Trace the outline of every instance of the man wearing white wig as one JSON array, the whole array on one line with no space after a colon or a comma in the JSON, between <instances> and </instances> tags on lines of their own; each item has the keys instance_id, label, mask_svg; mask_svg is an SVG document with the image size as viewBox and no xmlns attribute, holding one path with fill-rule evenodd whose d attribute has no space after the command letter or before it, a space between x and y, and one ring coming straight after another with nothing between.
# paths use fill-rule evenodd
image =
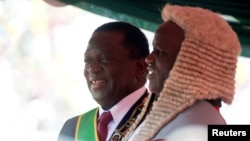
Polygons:
<instances>
[{"instance_id":1,"label":"man wearing white wig","mask_svg":"<svg viewBox=\"0 0 250 141\"><path fill-rule=\"evenodd\" d=\"M136 130L132 136L129 133L126 140L141 141L159 140L178 141L186 140L199 141L207 140L207 124L227 124L225 120L215 106L208 101L219 99L227 104L231 104L235 93L235 79L237 59L241 51L240 44L237 35L226 21L216 13L209 10L197 7L183 6L166 4L162 11L162 17L164 22L157 28L153 43L153 50L150 55L145 59L148 66L148 72L149 88L152 93L158 94L158 97L154 103L151 110L145 119Z\"/></svg>"}]
</instances>

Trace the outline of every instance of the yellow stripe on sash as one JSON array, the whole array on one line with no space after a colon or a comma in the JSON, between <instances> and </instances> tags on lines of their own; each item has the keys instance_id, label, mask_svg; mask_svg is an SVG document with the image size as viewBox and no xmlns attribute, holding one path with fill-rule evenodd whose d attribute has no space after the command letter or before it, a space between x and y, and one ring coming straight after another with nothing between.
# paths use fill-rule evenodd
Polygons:
<instances>
[{"instance_id":1,"label":"yellow stripe on sash","mask_svg":"<svg viewBox=\"0 0 250 141\"><path fill-rule=\"evenodd\" d=\"M96 127L97 127L97 118L98 108L96 108L84 114L79 116L77 120L77 122L75 134L75 141L99 141L98 138Z\"/></svg>"}]
</instances>

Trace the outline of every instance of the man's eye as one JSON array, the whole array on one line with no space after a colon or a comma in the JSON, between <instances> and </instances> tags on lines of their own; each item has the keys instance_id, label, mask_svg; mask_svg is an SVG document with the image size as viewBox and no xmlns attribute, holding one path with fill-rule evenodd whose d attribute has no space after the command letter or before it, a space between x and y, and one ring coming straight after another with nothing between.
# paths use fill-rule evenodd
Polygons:
<instances>
[{"instance_id":1,"label":"man's eye","mask_svg":"<svg viewBox=\"0 0 250 141\"><path fill-rule=\"evenodd\" d=\"M157 49L154 49L153 51L155 55L159 56L161 53L161 51Z\"/></svg>"},{"instance_id":2,"label":"man's eye","mask_svg":"<svg viewBox=\"0 0 250 141\"><path fill-rule=\"evenodd\" d=\"M102 57L101 60L101 62L106 63L108 63L109 60L105 57Z\"/></svg>"},{"instance_id":3,"label":"man's eye","mask_svg":"<svg viewBox=\"0 0 250 141\"><path fill-rule=\"evenodd\" d=\"M85 64L91 64L95 62L96 63L98 63L107 64L112 62L112 58L107 57L103 56L104 57L94 58L85 58L84 61Z\"/></svg>"},{"instance_id":4,"label":"man's eye","mask_svg":"<svg viewBox=\"0 0 250 141\"><path fill-rule=\"evenodd\" d=\"M105 64L109 64L113 62L114 62L114 58L105 56L106 57L102 57L101 56L100 61Z\"/></svg>"},{"instance_id":5,"label":"man's eye","mask_svg":"<svg viewBox=\"0 0 250 141\"><path fill-rule=\"evenodd\" d=\"M93 59L87 58L85 58L84 61L85 64L89 64L89 63L93 62Z\"/></svg>"}]
</instances>

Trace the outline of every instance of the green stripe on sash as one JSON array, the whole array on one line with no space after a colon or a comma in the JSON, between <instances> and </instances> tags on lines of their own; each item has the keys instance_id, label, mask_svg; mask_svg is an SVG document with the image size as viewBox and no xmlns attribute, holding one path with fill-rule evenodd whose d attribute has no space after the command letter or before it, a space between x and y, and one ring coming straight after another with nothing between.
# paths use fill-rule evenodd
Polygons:
<instances>
[{"instance_id":1,"label":"green stripe on sash","mask_svg":"<svg viewBox=\"0 0 250 141\"><path fill-rule=\"evenodd\" d=\"M80 116L79 117L77 121L75 136L75 141L98 141L98 136L96 131L97 123L97 116L98 108L96 108Z\"/></svg>"}]
</instances>

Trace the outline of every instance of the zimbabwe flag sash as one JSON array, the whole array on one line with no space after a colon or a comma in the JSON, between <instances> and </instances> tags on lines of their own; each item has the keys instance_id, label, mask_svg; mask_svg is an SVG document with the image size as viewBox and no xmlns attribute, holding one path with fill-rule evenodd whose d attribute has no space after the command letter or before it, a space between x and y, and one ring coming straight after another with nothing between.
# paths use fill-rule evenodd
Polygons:
<instances>
[{"instance_id":1,"label":"zimbabwe flag sash","mask_svg":"<svg viewBox=\"0 0 250 141\"><path fill-rule=\"evenodd\" d=\"M77 120L75 135L75 141L99 141L97 132L96 127L97 129L97 120L98 108L96 108L84 114L79 116Z\"/></svg>"}]
</instances>

